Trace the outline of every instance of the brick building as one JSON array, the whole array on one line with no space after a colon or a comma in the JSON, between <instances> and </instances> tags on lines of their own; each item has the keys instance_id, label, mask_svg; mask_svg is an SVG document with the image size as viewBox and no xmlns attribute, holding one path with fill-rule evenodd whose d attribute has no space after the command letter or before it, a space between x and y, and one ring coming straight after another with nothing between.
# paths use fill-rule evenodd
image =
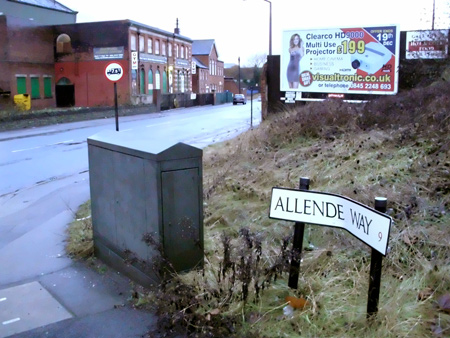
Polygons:
<instances>
[{"instance_id":1,"label":"brick building","mask_svg":"<svg viewBox=\"0 0 450 338\"><path fill-rule=\"evenodd\" d=\"M194 92L199 94L215 92L220 93L224 91L224 63L218 59L218 54L215 42L212 38L207 40L194 40L192 46L192 54L195 65L192 66L196 68L195 74L192 75L192 79Z\"/></svg>"},{"instance_id":2,"label":"brick building","mask_svg":"<svg viewBox=\"0 0 450 338\"><path fill-rule=\"evenodd\" d=\"M55 1L46 0L38 1L24 0L20 1L6 0L0 0L0 106L10 106L14 95L27 93L31 95L33 106L37 108L50 107L55 105L54 82L55 75L54 60L54 39L52 29L47 25L76 22L76 12L71 10Z\"/></svg>"},{"instance_id":3,"label":"brick building","mask_svg":"<svg viewBox=\"0 0 450 338\"><path fill-rule=\"evenodd\" d=\"M123 76L117 83L118 105L154 104L160 110L160 105L171 107L179 105L182 99L184 105L193 105L191 93L203 94L224 92L224 63L219 60L214 40L194 40L181 35L177 24L173 33L130 20L125 20L83 23L75 24L77 12L73 11L53 0L0 0L0 104L0 108L13 105L13 97L18 94L30 94L32 109L75 106L81 107L112 106L114 102L114 86L105 76L106 66L112 62L119 63L123 70ZM202 99L198 102L209 102L209 99Z\"/></svg>"},{"instance_id":4,"label":"brick building","mask_svg":"<svg viewBox=\"0 0 450 338\"><path fill-rule=\"evenodd\" d=\"M107 80L104 73L106 66L113 61L121 65L124 73L122 79L117 82L118 101L119 105L134 104L158 104L158 95L170 93L183 93L192 91L190 74L192 40L177 34L165 31L129 20L97 22L53 26L57 43L55 59L55 71L57 102L58 106L74 105L79 106L95 106L112 105L113 99L113 84Z\"/></svg>"}]
</instances>

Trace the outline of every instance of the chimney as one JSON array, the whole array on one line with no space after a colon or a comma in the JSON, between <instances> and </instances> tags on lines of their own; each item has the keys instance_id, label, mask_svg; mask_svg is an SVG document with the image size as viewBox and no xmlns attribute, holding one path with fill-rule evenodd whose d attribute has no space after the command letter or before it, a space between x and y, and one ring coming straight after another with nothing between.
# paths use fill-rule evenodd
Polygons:
<instances>
[{"instance_id":1,"label":"chimney","mask_svg":"<svg viewBox=\"0 0 450 338\"><path fill-rule=\"evenodd\" d=\"M180 34L180 30L178 26L178 17L176 20L176 28L174 30L174 34L178 34L179 35Z\"/></svg>"}]
</instances>

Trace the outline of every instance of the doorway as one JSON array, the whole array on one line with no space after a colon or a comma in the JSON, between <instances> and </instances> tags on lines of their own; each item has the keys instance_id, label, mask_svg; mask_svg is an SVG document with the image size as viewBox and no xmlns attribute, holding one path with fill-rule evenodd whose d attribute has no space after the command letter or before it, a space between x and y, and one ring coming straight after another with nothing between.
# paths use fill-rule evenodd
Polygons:
<instances>
[{"instance_id":1,"label":"doorway","mask_svg":"<svg viewBox=\"0 0 450 338\"><path fill-rule=\"evenodd\" d=\"M64 77L57 82L55 87L56 99L56 103L57 107L70 107L75 106L75 90L74 85L68 78Z\"/></svg>"}]
</instances>

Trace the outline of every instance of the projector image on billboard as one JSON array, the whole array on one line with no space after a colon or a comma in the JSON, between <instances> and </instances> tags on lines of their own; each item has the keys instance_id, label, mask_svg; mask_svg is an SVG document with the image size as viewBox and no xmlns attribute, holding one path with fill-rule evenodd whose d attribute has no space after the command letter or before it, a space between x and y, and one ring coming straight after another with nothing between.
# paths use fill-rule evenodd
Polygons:
<instances>
[{"instance_id":1,"label":"projector image on billboard","mask_svg":"<svg viewBox=\"0 0 450 338\"><path fill-rule=\"evenodd\" d=\"M354 69L360 69L370 74L374 74L384 66L391 58L392 54L382 45L378 43L374 42L369 42L365 47L365 52L362 54L353 54L351 59L352 63L351 64Z\"/></svg>"}]
</instances>

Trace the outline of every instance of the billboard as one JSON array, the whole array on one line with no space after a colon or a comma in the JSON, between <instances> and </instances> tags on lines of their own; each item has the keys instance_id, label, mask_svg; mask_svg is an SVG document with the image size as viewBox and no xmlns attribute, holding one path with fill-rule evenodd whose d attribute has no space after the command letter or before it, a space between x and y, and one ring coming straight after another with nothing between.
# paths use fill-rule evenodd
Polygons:
<instances>
[{"instance_id":1,"label":"billboard","mask_svg":"<svg viewBox=\"0 0 450 338\"><path fill-rule=\"evenodd\" d=\"M406 32L406 59L442 59L447 58L448 52L448 40L449 30L428 30L426 31L410 31Z\"/></svg>"},{"instance_id":2,"label":"billboard","mask_svg":"<svg viewBox=\"0 0 450 338\"><path fill-rule=\"evenodd\" d=\"M280 90L317 93L374 94L392 95L397 93L399 53L399 28L395 25L390 26L318 29L304 30L289 30L283 32L280 71Z\"/></svg>"}]
</instances>

